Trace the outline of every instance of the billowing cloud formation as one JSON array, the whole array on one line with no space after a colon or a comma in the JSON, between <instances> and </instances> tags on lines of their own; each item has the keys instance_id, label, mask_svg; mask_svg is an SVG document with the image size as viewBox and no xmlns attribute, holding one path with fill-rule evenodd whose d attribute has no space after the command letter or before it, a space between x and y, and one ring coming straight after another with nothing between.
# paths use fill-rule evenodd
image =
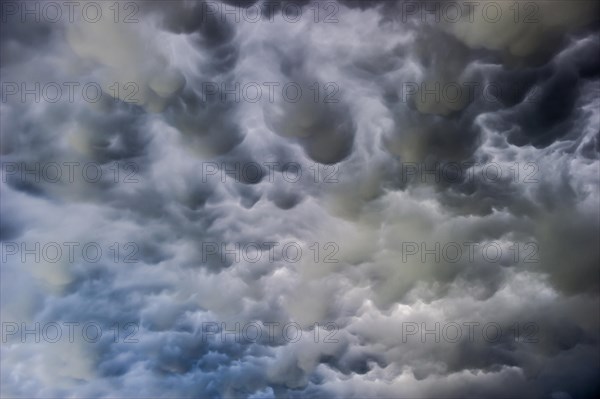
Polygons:
<instances>
[{"instance_id":1,"label":"billowing cloud formation","mask_svg":"<svg viewBox=\"0 0 600 399\"><path fill-rule=\"evenodd\" d=\"M93 23L93 3L81 3L70 21L66 9L57 21L20 14L26 2L8 2L2 6L0 152L2 156L1 226L2 395L9 397L195 397L220 398L509 397L594 398L600 394L597 378L599 360L600 118L598 3L585 1L482 2L472 9L459 2L460 15L447 3L392 1L222 1L128 2L102 5L102 17ZM88 322L92 336L101 328L99 339L82 339L81 330ZM49 323L61 324L64 336L53 342L54 332Z\"/></svg>"}]
</instances>

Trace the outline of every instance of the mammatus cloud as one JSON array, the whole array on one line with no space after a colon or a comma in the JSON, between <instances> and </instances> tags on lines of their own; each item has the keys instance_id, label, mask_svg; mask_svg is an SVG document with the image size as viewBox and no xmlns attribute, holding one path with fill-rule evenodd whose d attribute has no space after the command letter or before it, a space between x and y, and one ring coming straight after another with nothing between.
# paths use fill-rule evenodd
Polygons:
<instances>
[{"instance_id":1,"label":"mammatus cloud","mask_svg":"<svg viewBox=\"0 0 600 399\"><path fill-rule=\"evenodd\" d=\"M598 277L600 225L600 112L598 4L590 1L466 2L358 1L206 1L96 2L2 2L0 152L2 159L1 224L1 392L5 397L408 398L499 397L588 398L598 397Z\"/></svg>"}]
</instances>

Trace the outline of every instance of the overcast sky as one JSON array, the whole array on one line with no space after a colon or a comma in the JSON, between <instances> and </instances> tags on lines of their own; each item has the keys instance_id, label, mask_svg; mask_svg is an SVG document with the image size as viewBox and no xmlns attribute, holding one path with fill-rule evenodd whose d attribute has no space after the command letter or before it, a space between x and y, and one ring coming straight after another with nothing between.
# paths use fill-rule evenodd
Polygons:
<instances>
[{"instance_id":1,"label":"overcast sky","mask_svg":"<svg viewBox=\"0 0 600 399\"><path fill-rule=\"evenodd\" d=\"M524 398L576 399L600 397L599 310L600 212L600 3L593 1L506 1L452 2L264 0L72 2L2 1L0 43L1 245L1 397L46 398Z\"/></svg>"}]
</instances>

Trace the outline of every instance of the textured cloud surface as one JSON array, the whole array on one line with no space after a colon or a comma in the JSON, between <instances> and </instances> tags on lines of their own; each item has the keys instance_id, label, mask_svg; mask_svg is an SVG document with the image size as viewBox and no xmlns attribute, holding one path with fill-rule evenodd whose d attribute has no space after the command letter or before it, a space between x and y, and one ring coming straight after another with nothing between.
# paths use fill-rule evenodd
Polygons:
<instances>
[{"instance_id":1,"label":"textured cloud surface","mask_svg":"<svg viewBox=\"0 0 600 399\"><path fill-rule=\"evenodd\" d=\"M593 398L600 396L600 272L600 60L599 3L594 1L456 2L261 0L175 1L45 3L2 2L0 67L2 92L0 127L1 181L1 393L3 397L328 398L435 398L480 397Z\"/></svg>"}]
</instances>

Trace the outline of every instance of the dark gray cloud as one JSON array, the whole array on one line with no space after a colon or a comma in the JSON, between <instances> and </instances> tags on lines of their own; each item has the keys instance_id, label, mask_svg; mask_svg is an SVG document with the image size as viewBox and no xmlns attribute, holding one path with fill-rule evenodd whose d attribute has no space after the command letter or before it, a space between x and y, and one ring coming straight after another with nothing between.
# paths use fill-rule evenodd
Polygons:
<instances>
[{"instance_id":1,"label":"dark gray cloud","mask_svg":"<svg viewBox=\"0 0 600 399\"><path fill-rule=\"evenodd\" d=\"M513 2L485 2L451 22L446 2L332 1L130 1L114 22L114 10L103 4L103 18L93 24L80 15L55 22L12 14L26 2L3 3L0 46L2 93L0 108L2 291L2 395L18 397L242 397L246 398L487 397L592 398L598 396L598 277L600 226L598 3L582 1L527 2L516 16ZM7 326L78 322L73 343L65 336L57 342L9 333ZM43 250L21 256L37 243L61 245L64 255L56 262ZM104 332L95 343L82 338L80 329L89 322ZM493 24L480 13L483 7L500 9L503 17ZM236 322L248 336L261 325L257 339L235 338ZM88 244L103 250L97 259L80 249ZM254 102L244 89L262 87L262 97ZM496 260L480 249L492 246L503 251ZM455 261L445 250L459 247L464 255ZM449 98L449 87L464 89L458 98ZM64 89L58 101L51 101L56 84ZM70 260L64 243L78 243ZM78 83L70 100L65 82ZM461 326L461 338L450 339L455 327ZM123 20L131 11L137 22ZM299 247L303 256L289 260Z\"/></svg>"}]
</instances>

